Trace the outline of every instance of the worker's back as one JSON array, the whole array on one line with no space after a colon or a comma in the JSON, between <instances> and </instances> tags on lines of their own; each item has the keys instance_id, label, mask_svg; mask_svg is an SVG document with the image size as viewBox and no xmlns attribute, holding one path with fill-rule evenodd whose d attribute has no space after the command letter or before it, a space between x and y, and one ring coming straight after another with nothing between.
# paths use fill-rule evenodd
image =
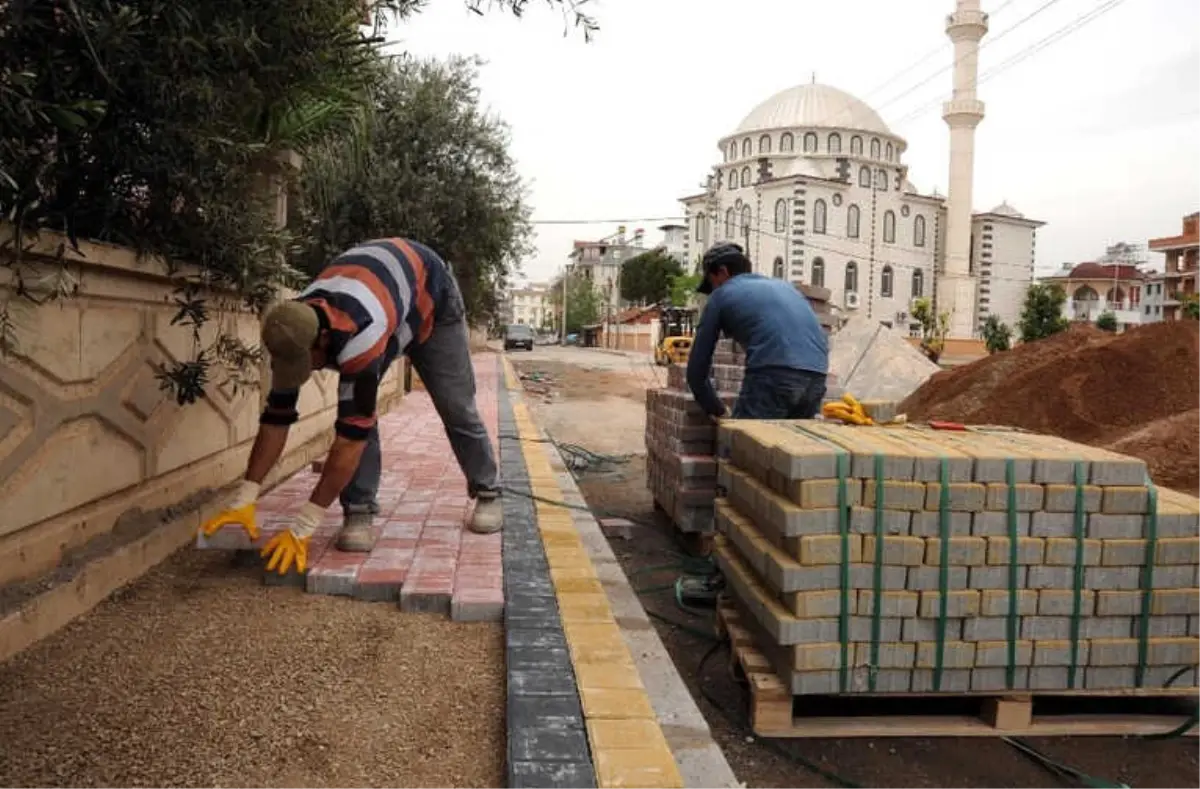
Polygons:
<instances>
[{"instance_id":1,"label":"worker's back","mask_svg":"<svg viewBox=\"0 0 1200 789\"><path fill-rule=\"evenodd\" d=\"M711 295L709 307L719 307L719 322L721 331L745 349L747 370L771 367L781 367L824 374L828 371L828 345L825 333L807 299L792 285L782 280L746 273L731 278Z\"/></svg>"}]
</instances>

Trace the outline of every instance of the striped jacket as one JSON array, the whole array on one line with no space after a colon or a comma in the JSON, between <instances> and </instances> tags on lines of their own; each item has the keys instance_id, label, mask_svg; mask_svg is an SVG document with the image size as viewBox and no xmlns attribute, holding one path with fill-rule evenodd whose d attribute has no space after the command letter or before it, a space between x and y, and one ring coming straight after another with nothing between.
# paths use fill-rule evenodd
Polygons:
<instances>
[{"instance_id":1,"label":"striped jacket","mask_svg":"<svg viewBox=\"0 0 1200 789\"><path fill-rule=\"evenodd\" d=\"M429 338L456 287L445 263L432 249L414 241L396 238L366 242L345 252L332 261L297 298L316 307L323 328L329 332L328 367L340 372L338 409L335 430L340 435L353 440L365 439L374 425L378 384L388 365L415 344L422 344ZM296 421L299 391L270 391L261 422L271 424L290 424Z\"/></svg>"}]
</instances>

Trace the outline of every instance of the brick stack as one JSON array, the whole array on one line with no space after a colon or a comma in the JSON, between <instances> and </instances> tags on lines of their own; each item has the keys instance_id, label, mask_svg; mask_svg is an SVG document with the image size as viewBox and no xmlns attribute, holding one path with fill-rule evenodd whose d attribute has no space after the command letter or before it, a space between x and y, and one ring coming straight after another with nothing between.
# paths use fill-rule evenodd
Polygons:
<instances>
[{"instance_id":1,"label":"brick stack","mask_svg":"<svg viewBox=\"0 0 1200 789\"><path fill-rule=\"evenodd\" d=\"M995 428L974 428L967 432L934 431L926 427L856 427L818 421L766 422L728 422L720 428L716 552L731 597L753 629L758 647L793 694L1001 691L1008 689L1112 691L1136 687L1159 688L1182 668L1176 687L1194 687L1200 648L1199 536L1200 500L1148 484L1143 461L1052 437Z\"/></svg>"}]
</instances>

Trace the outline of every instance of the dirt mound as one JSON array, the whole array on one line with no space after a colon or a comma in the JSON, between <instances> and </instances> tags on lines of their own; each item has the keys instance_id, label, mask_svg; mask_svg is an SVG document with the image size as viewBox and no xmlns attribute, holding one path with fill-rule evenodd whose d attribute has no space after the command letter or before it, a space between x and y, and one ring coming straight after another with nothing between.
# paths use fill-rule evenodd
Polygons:
<instances>
[{"instance_id":1,"label":"dirt mound","mask_svg":"<svg viewBox=\"0 0 1200 789\"><path fill-rule=\"evenodd\" d=\"M934 375L900 405L913 422L934 419L1012 425L1099 446L1107 446L1148 460L1159 483L1194 491L1200 484L1197 478L1197 455L1200 449L1194 413L1200 398L1200 324L1190 320L1153 323L1115 336L1088 325L1074 326L1061 334Z\"/></svg>"}]
</instances>

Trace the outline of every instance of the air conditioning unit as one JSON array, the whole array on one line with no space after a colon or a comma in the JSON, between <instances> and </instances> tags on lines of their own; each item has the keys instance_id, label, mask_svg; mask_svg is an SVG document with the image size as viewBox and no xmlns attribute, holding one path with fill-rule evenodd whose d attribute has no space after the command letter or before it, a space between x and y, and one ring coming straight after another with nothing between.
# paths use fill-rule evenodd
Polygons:
<instances>
[{"instance_id":1,"label":"air conditioning unit","mask_svg":"<svg viewBox=\"0 0 1200 789\"><path fill-rule=\"evenodd\" d=\"M844 294L844 306L848 309L857 309L859 306L859 293L851 291Z\"/></svg>"}]
</instances>

